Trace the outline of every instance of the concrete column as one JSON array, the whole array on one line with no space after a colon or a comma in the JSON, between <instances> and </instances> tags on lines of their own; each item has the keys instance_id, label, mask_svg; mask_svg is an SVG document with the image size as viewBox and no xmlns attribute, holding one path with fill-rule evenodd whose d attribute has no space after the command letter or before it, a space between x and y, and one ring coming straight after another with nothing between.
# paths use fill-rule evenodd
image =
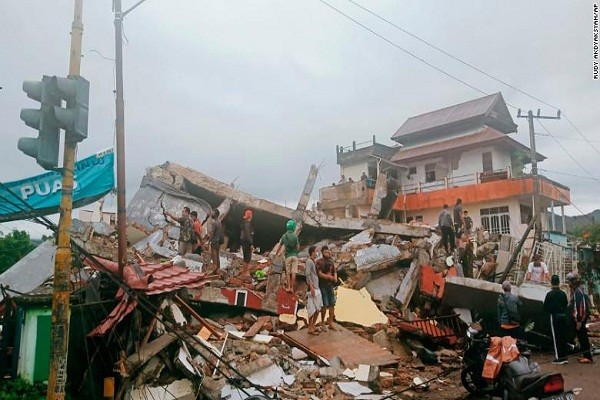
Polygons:
<instances>
[{"instance_id":1,"label":"concrete column","mask_svg":"<svg viewBox=\"0 0 600 400\"><path fill-rule=\"evenodd\" d=\"M551 206L551 229L553 232L556 231L556 225L554 207L554 202L552 199L551 203L550 208Z\"/></svg>"},{"instance_id":2,"label":"concrete column","mask_svg":"<svg viewBox=\"0 0 600 400\"><path fill-rule=\"evenodd\" d=\"M561 205L561 209L562 227L562 233L566 235L566 220L564 210L564 205Z\"/></svg>"}]
</instances>

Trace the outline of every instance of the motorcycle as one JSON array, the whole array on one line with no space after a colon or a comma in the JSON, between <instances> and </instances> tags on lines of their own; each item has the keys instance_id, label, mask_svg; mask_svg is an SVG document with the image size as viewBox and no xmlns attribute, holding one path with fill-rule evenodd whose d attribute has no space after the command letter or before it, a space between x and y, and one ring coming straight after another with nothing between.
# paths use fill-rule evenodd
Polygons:
<instances>
[{"instance_id":1,"label":"motorcycle","mask_svg":"<svg viewBox=\"0 0 600 400\"><path fill-rule=\"evenodd\" d=\"M565 391L563 376L559 373L542 373L538 364L530 360L531 352L527 350L521 351L527 347L526 342L516 341L521 354L512 362L503 364L497 377L491 382L482 377L483 369L490 343L489 335L484 332L479 323L475 323L468 328L463 355L461 375L461 381L466 390L473 395L478 397L483 395L498 396L505 400L528 400L532 399L547 400L573 400L575 396L572 390Z\"/></svg>"}]
</instances>

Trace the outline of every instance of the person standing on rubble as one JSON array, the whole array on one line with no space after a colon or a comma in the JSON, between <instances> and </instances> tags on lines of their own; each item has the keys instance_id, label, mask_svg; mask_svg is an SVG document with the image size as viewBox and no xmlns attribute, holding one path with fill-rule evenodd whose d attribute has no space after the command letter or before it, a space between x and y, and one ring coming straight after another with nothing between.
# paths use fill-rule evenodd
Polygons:
<instances>
[{"instance_id":1,"label":"person standing on rubble","mask_svg":"<svg viewBox=\"0 0 600 400\"><path fill-rule=\"evenodd\" d=\"M254 233L252 223L251 223L253 215L251 210L247 209L243 216L243 220L241 226L240 241L243 253L243 258L244 266L248 268L249 262L250 263L253 250L253 237Z\"/></svg>"},{"instance_id":2,"label":"person standing on rubble","mask_svg":"<svg viewBox=\"0 0 600 400\"><path fill-rule=\"evenodd\" d=\"M589 307L590 303L588 296L584 292L581 279L577 273L569 273L567 277L567 281L571 290L571 300L568 308L571 312L571 317L574 323L576 333L579 343L582 356L579 360L580 363L593 363L593 360L590 348L591 348L586 325L588 321L590 313Z\"/></svg>"},{"instance_id":3,"label":"person standing on rubble","mask_svg":"<svg viewBox=\"0 0 600 400\"><path fill-rule=\"evenodd\" d=\"M548 277L549 273L547 265L543 262L540 254L533 255L533 262L529 263L526 275L525 276L525 282L531 282L544 283L548 282Z\"/></svg>"},{"instance_id":4,"label":"person standing on rubble","mask_svg":"<svg viewBox=\"0 0 600 400\"><path fill-rule=\"evenodd\" d=\"M164 212L165 217L167 217L180 224L180 231L178 245L178 254L182 256L193 251L193 246L195 242L195 234L193 228L193 223L192 219L190 215L190 207L185 206L182 211L181 217L177 217L177 216L167 211Z\"/></svg>"},{"instance_id":5,"label":"person standing on rubble","mask_svg":"<svg viewBox=\"0 0 600 400\"><path fill-rule=\"evenodd\" d=\"M460 237L462 231L465 226L465 223L463 214L462 199L457 198L455 205L453 209L454 227L455 231L454 232L456 237Z\"/></svg>"},{"instance_id":6,"label":"person standing on rubble","mask_svg":"<svg viewBox=\"0 0 600 400\"><path fill-rule=\"evenodd\" d=\"M308 250L309 256L306 261L305 266L305 270L306 282L308 287L307 298L308 328L308 334L318 335L320 331L316 326L316 321L322 308L323 308L322 295L319 286L319 278L316 269L315 261L317 253L316 252L316 246L312 245Z\"/></svg>"},{"instance_id":7,"label":"person standing on rubble","mask_svg":"<svg viewBox=\"0 0 600 400\"><path fill-rule=\"evenodd\" d=\"M220 268L220 259L219 255L220 249L221 244L224 243L224 239L222 225L220 219L219 220L220 213L218 209L213 209L211 216L212 219L209 243L210 247L210 259L213 267L213 271L218 271Z\"/></svg>"},{"instance_id":8,"label":"person standing on rubble","mask_svg":"<svg viewBox=\"0 0 600 400\"><path fill-rule=\"evenodd\" d=\"M471 237L473 233L473 222L472 218L468 215L468 211L464 209L463 213L464 227L464 231L463 231L467 236Z\"/></svg>"},{"instance_id":9,"label":"person standing on rubble","mask_svg":"<svg viewBox=\"0 0 600 400\"><path fill-rule=\"evenodd\" d=\"M295 282L298 269L298 253L300 248L299 239L295 232L297 226L295 220L288 220L286 224L286 233L281 238L279 243L285 250L285 258L286 282L287 285L286 290L289 292L293 292L295 288Z\"/></svg>"},{"instance_id":10,"label":"person standing on rubble","mask_svg":"<svg viewBox=\"0 0 600 400\"><path fill-rule=\"evenodd\" d=\"M567 308L568 302L567 295L560 288L560 279L558 275L552 275L551 280L552 289L546 295L544 302L544 310L549 313L550 319L551 331L555 353L555 358L553 364L561 365L567 363L567 327L568 323L567 316Z\"/></svg>"},{"instance_id":11,"label":"person standing on rubble","mask_svg":"<svg viewBox=\"0 0 600 400\"><path fill-rule=\"evenodd\" d=\"M456 246L453 225L452 217L450 213L448 204L444 204L443 209L439 214L438 223L439 227L441 231L442 239L442 245L446 251L447 254L450 254L454 250Z\"/></svg>"},{"instance_id":12,"label":"person standing on rubble","mask_svg":"<svg viewBox=\"0 0 600 400\"><path fill-rule=\"evenodd\" d=\"M519 309L522 305L521 300L515 295L511 293L512 286L509 281L502 282L502 288L504 293L499 295L497 302L497 312L498 322L502 331L503 336L510 336L514 338L521 338L523 333L520 324L520 319Z\"/></svg>"},{"instance_id":13,"label":"person standing on rubble","mask_svg":"<svg viewBox=\"0 0 600 400\"><path fill-rule=\"evenodd\" d=\"M198 218L198 214L196 210L189 212L192 220L192 227L195 234L196 242L197 243L193 243L193 247L192 252L199 255L202 253L203 239L203 235L202 224Z\"/></svg>"},{"instance_id":14,"label":"person standing on rubble","mask_svg":"<svg viewBox=\"0 0 600 400\"><path fill-rule=\"evenodd\" d=\"M334 290L337 280L337 272L334 264L331 258L331 252L327 246L322 246L321 251L322 256L316 263L316 269L319 279L319 287L322 297L323 307L321 310L321 319L323 326L325 323L325 316L328 310L328 323L329 329L336 331L334 323L335 316L334 309L336 300Z\"/></svg>"}]
</instances>

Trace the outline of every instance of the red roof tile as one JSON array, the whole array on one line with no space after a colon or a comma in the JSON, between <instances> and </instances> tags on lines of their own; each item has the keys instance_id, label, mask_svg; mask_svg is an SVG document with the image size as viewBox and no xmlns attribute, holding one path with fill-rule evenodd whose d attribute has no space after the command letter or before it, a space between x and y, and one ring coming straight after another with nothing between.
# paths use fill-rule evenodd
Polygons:
<instances>
[{"instance_id":1,"label":"red roof tile","mask_svg":"<svg viewBox=\"0 0 600 400\"><path fill-rule=\"evenodd\" d=\"M195 288L202 287L206 282L204 273L191 271L184 267L174 265L170 262L161 264L138 264L145 276L140 277L135 270L135 268L130 264L125 267L125 281L129 286L142 291L149 295L152 295L174 291L184 288ZM109 260L98 258L98 259L105 269L113 273L118 272L118 263ZM102 270L89 260L85 262L91 267L97 270Z\"/></svg>"}]
</instances>

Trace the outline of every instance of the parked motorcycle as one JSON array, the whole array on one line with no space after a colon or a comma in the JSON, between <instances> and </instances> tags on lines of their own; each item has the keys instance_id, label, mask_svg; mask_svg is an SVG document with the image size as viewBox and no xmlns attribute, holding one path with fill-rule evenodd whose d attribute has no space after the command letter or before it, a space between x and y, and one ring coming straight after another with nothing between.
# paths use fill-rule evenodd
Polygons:
<instances>
[{"instance_id":1,"label":"parked motorcycle","mask_svg":"<svg viewBox=\"0 0 600 400\"><path fill-rule=\"evenodd\" d=\"M563 376L559 373L542 373L538 364L530 361L531 353L525 349L526 343L517 341L517 345L521 354L515 361L503 364L499 373L494 381L490 382L482 377L482 373L490 343L490 339L477 322L468 328L463 357L463 364L461 374L461 380L464 387L472 394L476 396L488 395L500 397L504 400L527 400L531 399L550 400L573 400L575 395L571 390L565 391Z\"/></svg>"}]
</instances>

